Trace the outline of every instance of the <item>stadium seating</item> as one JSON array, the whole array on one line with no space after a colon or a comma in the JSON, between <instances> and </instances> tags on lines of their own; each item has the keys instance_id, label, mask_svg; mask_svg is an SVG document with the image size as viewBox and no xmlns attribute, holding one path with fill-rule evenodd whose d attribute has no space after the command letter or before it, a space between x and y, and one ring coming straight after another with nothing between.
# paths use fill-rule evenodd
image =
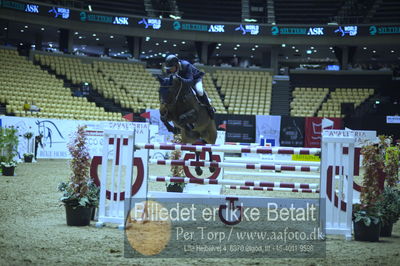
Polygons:
<instances>
[{"instance_id":1,"label":"stadium seating","mask_svg":"<svg viewBox=\"0 0 400 266\"><path fill-rule=\"evenodd\" d=\"M221 87L221 94L225 96L224 104L227 109L229 114L262 114L269 115L271 103L272 82L271 73L264 71L255 71L233 70L217 70L214 74L214 79L216 79L217 87Z\"/></svg>"},{"instance_id":2,"label":"stadium seating","mask_svg":"<svg viewBox=\"0 0 400 266\"><path fill-rule=\"evenodd\" d=\"M363 102L369 97L374 94L374 89L345 88L337 88L336 90L331 92L330 97L327 101L322 104L322 108L318 112L318 117L344 117L344 115L341 111L341 103L353 103L355 109Z\"/></svg>"},{"instance_id":3,"label":"stadium seating","mask_svg":"<svg viewBox=\"0 0 400 266\"><path fill-rule=\"evenodd\" d=\"M209 98L211 99L211 103L216 110L216 113L222 114L226 114L227 112L226 108L225 107L217 90L216 89L212 79L212 74L208 73L204 70L202 68L202 71L206 73L204 77L203 78L203 86L207 93Z\"/></svg>"},{"instance_id":4,"label":"stadium seating","mask_svg":"<svg viewBox=\"0 0 400 266\"><path fill-rule=\"evenodd\" d=\"M285 24L325 24L332 21L338 13L338 11L345 1L343 0L326 0L322 1L316 0L280 0L278 1L274 1L274 7L275 11L276 23Z\"/></svg>"},{"instance_id":5,"label":"stadium seating","mask_svg":"<svg viewBox=\"0 0 400 266\"><path fill-rule=\"evenodd\" d=\"M78 85L84 82L90 83L95 90L106 98L111 100L125 108L129 108L138 113L140 109L153 108L158 108L158 81L146 70L142 64L134 63L133 62L127 63L110 62L105 60L97 60L87 61L77 57L71 57L50 55L36 54L34 58L44 65L48 66L58 74L64 76L74 84Z\"/></svg>"},{"instance_id":6,"label":"stadium seating","mask_svg":"<svg viewBox=\"0 0 400 266\"><path fill-rule=\"evenodd\" d=\"M400 2L400 1L396 0L381 0L383 1L378 1L379 7L377 8L371 21L377 23L387 23L391 22L393 23L397 23L399 22Z\"/></svg>"},{"instance_id":7,"label":"stadium seating","mask_svg":"<svg viewBox=\"0 0 400 266\"><path fill-rule=\"evenodd\" d=\"M329 92L329 88L308 88L296 87L292 93L293 99L290 104L291 108L291 116L298 116L302 117L311 116L315 116L316 112L320 108L321 104Z\"/></svg>"},{"instance_id":8,"label":"stadium seating","mask_svg":"<svg viewBox=\"0 0 400 266\"><path fill-rule=\"evenodd\" d=\"M86 98L82 97L73 97L69 88L63 87L63 81L43 70L37 65L35 65L24 57L18 55L17 50L0 49L0 57L2 61L0 65L0 102L6 104L6 109L8 114L14 114L18 116L28 116L52 118L86 120L115 120L113 121L123 120L120 113L113 113L105 112L103 108L98 107L92 102L88 102ZM24 111L23 107L25 103L31 104L33 103L40 108L39 112Z\"/></svg>"},{"instance_id":9,"label":"stadium seating","mask_svg":"<svg viewBox=\"0 0 400 266\"><path fill-rule=\"evenodd\" d=\"M241 22L242 18L242 6L241 1L223 0L207 0L203 1L191 0L177 0L177 2L179 9L182 13L182 18L185 19L199 20L233 22Z\"/></svg>"}]
</instances>

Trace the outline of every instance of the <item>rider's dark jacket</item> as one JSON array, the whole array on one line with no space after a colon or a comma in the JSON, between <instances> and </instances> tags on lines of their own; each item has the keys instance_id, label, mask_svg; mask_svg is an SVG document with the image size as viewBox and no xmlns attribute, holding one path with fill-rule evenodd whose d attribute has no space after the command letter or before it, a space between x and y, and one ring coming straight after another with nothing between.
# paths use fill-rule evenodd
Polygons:
<instances>
[{"instance_id":1,"label":"rider's dark jacket","mask_svg":"<svg viewBox=\"0 0 400 266\"><path fill-rule=\"evenodd\" d=\"M181 77L182 81L187 84L193 86L199 81L201 80L205 73L196 68L196 67L187 61L185 60L180 60L180 67L177 74Z\"/></svg>"}]
</instances>

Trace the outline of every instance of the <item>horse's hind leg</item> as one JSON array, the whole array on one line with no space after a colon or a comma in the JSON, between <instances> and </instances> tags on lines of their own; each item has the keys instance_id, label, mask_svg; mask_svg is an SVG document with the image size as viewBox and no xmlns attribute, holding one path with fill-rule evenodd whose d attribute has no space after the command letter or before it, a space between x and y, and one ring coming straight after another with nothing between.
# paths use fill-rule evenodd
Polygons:
<instances>
[{"instance_id":1,"label":"horse's hind leg","mask_svg":"<svg viewBox=\"0 0 400 266\"><path fill-rule=\"evenodd\" d=\"M200 166L196 166L195 168L196 174L200 176L201 175L203 174L203 171ZM200 152L195 152L196 158L196 162L199 162L200 156Z\"/></svg>"},{"instance_id":2,"label":"horse's hind leg","mask_svg":"<svg viewBox=\"0 0 400 266\"><path fill-rule=\"evenodd\" d=\"M217 131L215 125L215 124L212 120L211 122L208 126L206 130L207 134L206 143L211 144L215 144L217 136ZM212 151L209 151L209 161L212 162L213 160ZM215 172L216 168L214 167L209 167L209 171L212 173Z\"/></svg>"},{"instance_id":3,"label":"horse's hind leg","mask_svg":"<svg viewBox=\"0 0 400 266\"><path fill-rule=\"evenodd\" d=\"M212 158L213 158L212 155L212 151L209 151L209 161L212 162L213 161ZM214 173L216 169L215 167L209 167L209 171L212 173Z\"/></svg>"}]
</instances>

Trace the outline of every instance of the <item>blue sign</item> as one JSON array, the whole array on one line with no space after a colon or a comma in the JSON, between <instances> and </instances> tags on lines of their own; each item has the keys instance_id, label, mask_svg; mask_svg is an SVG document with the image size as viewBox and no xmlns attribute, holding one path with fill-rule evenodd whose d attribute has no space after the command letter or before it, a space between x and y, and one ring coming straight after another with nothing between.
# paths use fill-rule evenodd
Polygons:
<instances>
[{"instance_id":1,"label":"blue sign","mask_svg":"<svg viewBox=\"0 0 400 266\"><path fill-rule=\"evenodd\" d=\"M209 32L213 32L218 33L225 32L224 27L226 25L210 25L210 27L208 31Z\"/></svg>"},{"instance_id":2,"label":"blue sign","mask_svg":"<svg viewBox=\"0 0 400 266\"><path fill-rule=\"evenodd\" d=\"M340 70L340 66L338 65L327 65L325 69L327 70L334 71L339 71Z\"/></svg>"},{"instance_id":3,"label":"blue sign","mask_svg":"<svg viewBox=\"0 0 400 266\"><path fill-rule=\"evenodd\" d=\"M38 5L28 4L27 3L25 10L25 12L32 13L39 13L39 7Z\"/></svg>"},{"instance_id":4,"label":"blue sign","mask_svg":"<svg viewBox=\"0 0 400 266\"><path fill-rule=\"evenodd\" d=\"M321 36L325 35L323 27L283 27L273 26L271 29L271 34L275 36L278 35L304 35L317 36Z\"/></svg>"},{"instance_id":5,"label":"blue sign","mask_svg":"<svg viewBox=\"0 0 400 266\"><path fill-rule=\"evenodd\" d=\"M250 33L250 35L258 35L260 31L259 30L259 25L242 25L242 23L239 27L235 28L235 31L242 31L242 35L246 35L246 33Z\"/></svg>"},{"instance_id":6,"label":"blue sign","mask_svg":"<svg viewBox=\"0 0 400 266\"><path fill-rule=\"evenodd\" d=\"M124 25L129 25L128 19L130 18L126 17L114 17L114 19L113 24Z\"/></svg>"},{"instance_id":7,"label":"blue sign","mask_svg":"<svg viewBox=\"0 0 400 266\"><path fill-rule=\"evenodd\" d=\"M156 30L160 29L161 27L161 20L159 19L146 19L144 18L137 23L139 24L144 24L145 28L146 29L150 27L151 27Z\"/></svg>"},{"instance_id":8,"label":"blue sign","mask_svg":"<svg viewBox=\"0 0 400 266\"><path fill-rule=\"evenodd\" d=\"M178 21L174 21L172 25L173 29L178 31L180 30L195 31L199 31L217 33L224 33L225 31L225 25L218 24L214 25L214 24L209 25L205 24L185 23L182 23Z\"/></svg>"},{"instance_id":9,"label":"blue sign","mask_svg":"<svg viewBox=\"0 0 400 266\"><path fill-rule=\"evenodd\" d=\"M68 19L70 16L70 10L66 8L64 8L54 7L47 12L52 13L54 13L54 17L57 18L60 16L64 19Z\"/></svg>"},{"instance_id":10,"label":"blue sign","mask_svg":"<svg viewBox=\"0 0 400 266\"><path fill-rule=\"evenodd\" d=\"M400 34L400 26L370 26L369 29L369 34L373 36L377 35L390 34Z\"/></svg>"},{"instance_id":11,"label":"blue sign","mask_svg":"<svg viewBox=\"0 0 400 266\"><path fill-rule=\"evenodd\" d=\"M340 26L333 32L337 33L341 33L341 35L342 37L346 35L352 36L356 36L358 32L358 27L356 26Z\"/></svg>"}]
</instances>

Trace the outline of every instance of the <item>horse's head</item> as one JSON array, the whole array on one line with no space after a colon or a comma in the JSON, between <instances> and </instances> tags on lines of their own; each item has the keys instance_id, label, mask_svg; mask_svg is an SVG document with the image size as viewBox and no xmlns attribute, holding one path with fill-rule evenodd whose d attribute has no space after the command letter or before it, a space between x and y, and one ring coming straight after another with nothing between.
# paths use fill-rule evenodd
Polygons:
<instances>
[{"instance_id":1,"label":"horse's head","mask_svg":"<svg viewBox=\"0 0 400 266\"><path fill-rule=\"evenodd\" d=\"M157 76L158 80L160 84L160 92L161 96L166 103L170 102L172 96L175 97L181 82L175 75L171 75L169 76L164 78L160 76Z\"/></svg>"}]
</instances>

